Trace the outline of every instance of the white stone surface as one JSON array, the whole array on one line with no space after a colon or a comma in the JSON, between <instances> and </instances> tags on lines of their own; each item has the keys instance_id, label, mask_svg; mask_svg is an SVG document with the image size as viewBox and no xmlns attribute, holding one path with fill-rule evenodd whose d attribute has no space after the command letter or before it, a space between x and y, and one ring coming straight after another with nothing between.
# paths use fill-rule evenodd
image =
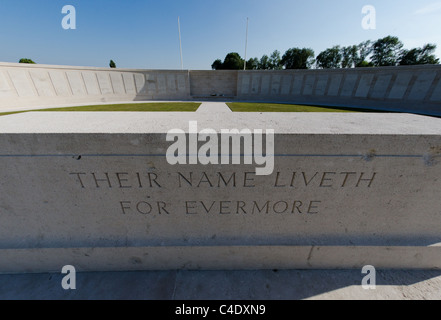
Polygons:
<instances>
[{"instance_id":1,"label":"white stone surface","mask_svg":"<svg viewBox=\"0 0 441 320\"><path fill-rule=\"evenodd\" d=\"M19 69L17 70L9 70L9 74L10 76L14 86L18 93L19 97L32 97L38 95L36 94L36 90L34 87L31 83L25 70Z\"/></svg>"},{"instance_id":2,"label":"white stone surface","mask_svg":"<svg viewBox=\"0 0 441 320\"><path fill-rule=\"evenodd\" d=\"M211 114L209 115L217 114L232 113L232 111L225 103L207 102L206 102L201 104L197 111L198 115L200 113Z\"/></svg>"},{"instance_id":3,"label":"white stone surface","mask_svg":"<svg viewBox=\"0 0 441 320\"><path fill-rule=\"evenodd\" d=\"M13 96L14 94L14 92L12 91L7 79L7 76L2 72L0 72L0 96L5 98L9 98Z\"/></svg>"},{"instance_id":4,"label":"white stone surface","mask_svg":"<svg viewBox=\"0 0 441 320\"><path fill-rule=\"evenodd\" d=\"M30 75L34 84L36 89L39 96L46 96L48 97L55 96L54 88L51 82L48 72L43 70L31 70Z\"/></svg>"},{"instance_id":5,"label":"white stone surface","mask_svg":"<svg viewBox=\"0 0 441 320\"><path fill-rule=\"evenodd\" d=\"M219 131L224 128L247 128L252 118L252 128L274 128L278 133L305 134L335 134L339 136L347 134L360 135L437 135L441 134L440 120L436 118L407 114L379 113L244 113L236 112L227 117L214 118L212 114L157 112L152 113L140 112L29 112L21 114L11 115L5 117L0 117L0 134L11 133L163 133L172 128L181 128L188 133L188 122L197 120L201 128L212 128ZM401 147L391 145L389 151ZM207 103L207 105L219 106L217 103ZM124 124L130 122L130 127Z\"/></svg>"},{"instance_id":6,"label":"white stone surface","mask_svg":"<svg viewBox=\"0 0 441 320\"><path fill-rule=\"evenodd\" d=\"M151 96L155 95L158 90L157 91L157 86L156 75L154 74L147 74L146 77L147 85L146 85L148 92L148 94L153 95Z\"/></svg>"},{"instance_id":7,"label":"white stone surface","mask_svg":"<svg viewBox=\"0 0 441 320\"><path fill-rule=\"evenodd\" d=\"M131 94L136 95L137 91L136 92L134 76L132 73L130 73L124 72L126 73L122 73L124 84L125 89L127 94Z\"/></svg>"},{"instance_id":8,"label":"white stone surface","mask_svg":"<svg viewBox=\"0 0 441 320\"><path fill-rule=\"evenodd\" d=\"M167 93L166 80L166 75L162 74L157 74L157 92L164 95Z\"/></svg>"},{"instance_id":9,"label":"white stone surface","mask_svg":"<svg viewBox=\"0 0 441 320\"><path fill-rule=\"evenodd\" d=\"M66 72L67 77L74 96L82 96L86 95L85 86L80 72L74 71L70 71L72 72Z\"/></svg>"},{"instance_id":10,"label":"white stone surface","mask_svg":"<svg viewBox=\"0 0 441 320\"><path fill-rule=\"evenodd\" d=\"M68 83L66 74L64 72L57 70L48 71L55 89L58 96L64 97L71 96L72 94L69 83Z\"/></svg>"},{"instance_id":11,"label":"white stone surface","mask_svg":"<svg viewBox=\"0 0 441 320\"><path fill-rule=\"evenodd\" d=\"M137 89L137 93L140 94L145 94L146 92L146 79L144 75L142 74L134 74L136 87Z\"/></svg>"},{"instance_id":12,"label":"white stone surface","mask_svg":"<svg viewBox=\"0 0 441 320\"><path fill-rule=\"evenodd\" d=\"M126 94L122 76L122 74L118 72L111 72L113 73L109 73L112 84L113 89L115 94L123 95Z\"/></svg>"},{"instance_id":13,"label":"white stone surface","mask_svg":"<svg viewBox=\"0 0 441 320\"><path fill-rule=\"evenodd\" d=\"M90 95L99 95L101 94L101 90L100 90L97 77L95 73L89 72L82 72L82 77L83 77L87 92Z\"/></svg>"}]
</instances>

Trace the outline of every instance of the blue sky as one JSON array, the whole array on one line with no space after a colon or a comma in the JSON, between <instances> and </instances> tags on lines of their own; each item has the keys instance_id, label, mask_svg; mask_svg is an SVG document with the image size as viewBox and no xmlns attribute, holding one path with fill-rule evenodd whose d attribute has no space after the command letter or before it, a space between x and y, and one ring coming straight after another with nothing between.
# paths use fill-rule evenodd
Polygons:
<instances>
[{"instance_id":1,"label":"blue sky","mask_svg":"<svg viewBox=\"0 0 441 320\"><path fill-rule=\"evenodd\" d=\"M260 57L277 49L283 54L288 49L294 47L311 47L317 54L334 45L353 45L369 39L374 40L389 35L399 36L407 48L421 46L428 42L438 44L437 56L441 58L441 1L431 0L311 0L307 1L283 0L124 0L0 0L0 62L15 62L24 57L32 59L38 63L83 66L107 67L112 58L120 68L165 69L180 69L179 41L176 17L180 16L185 69L199 70L210 69L213 61L218 58L223 59L228 52L239 52L243 57L245 52L246 19L249 18L248 57ZM362 9L366 5L373 5L376 9L378 27L374 30L364 30L360 24L363 18ZM73 5L76 9L77 30L64 30L60 24L64 16L61 12L64 5Z\"/></svg>"}]
</instances>

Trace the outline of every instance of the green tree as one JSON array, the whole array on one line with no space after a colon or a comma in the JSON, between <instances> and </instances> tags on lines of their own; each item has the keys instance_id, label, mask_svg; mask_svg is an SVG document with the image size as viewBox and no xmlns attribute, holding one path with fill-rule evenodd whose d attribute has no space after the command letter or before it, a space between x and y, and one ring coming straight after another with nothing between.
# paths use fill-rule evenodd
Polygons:
<instances>
[{"instance_id":1,"label":"green tree","mask_svg":"<svg viewBox=\"0 0 441 320\"><path fill-rule=\"evenodd\" d=\"M371 40L368 40L361 43L357 46L359 54L359 58L361 60L357 62L364 61L365 61L372 52L373 50L373 44Z\"/></svg>"},{"instance_id":2,"label":"green tree","mask_svg":"<svg viewBox=\"0 0 441 320\"><path fill-rule=\"evenodd\" d=\"M212 70L222 70L223 64L221 59L218 59L214 61L211 67L212 67Z\"/></svg>"},{"instance_id":3,"label":"green tree","mask_svg":"<svg viewBox=\"0 0 441 320\"><path fill-rule=\"evenodd\" d=\"M36 64L32 59L24 58L23 58L19 60L19 63Z\"/></svg>"},{"instance_id":4,"label":"green tree","mask_svg":"<svg viewBox=\"0 0 441 320\"><path fill-rule=\"evenodd\" d=\"M341 67L342 55L341 51L340 46L334 46L334 47L327 49L319 54L316 59L316 63L317 67L325 69L332 68L332 69L339 68Z\"/></svg>"},{"instance_id":5,"label":"green tree","mask_svg":"<svg viewBox=\"0 0 441 320\"><path fill-rule=\"evenodd\" d=\"M358 63L356 67L358 68L369 67L374 67L374 64L371 62L364 60L362 61L359 63Z\"/></svg>"},{"instance_id":6,"label":"green tree","mask_svg":"<svg viewBox=\"0 0 441 320\"><path fill-rule=\"evenodd\" d=\"M223 65L223 69L226 70L243 70L244 66L244 61L238 53L234 52L228 54L227 55L224 60Z\"/></svg>"},{"instance_id":7,"label":"green tree","mask_svg":"<svg viewBox=\"0 0 441 320\"><path fill-rule=\"evenodd\" d=\"M368 57L370 56L373 51L373 44L371 40L368 40L361 43L357 46L358 52L358 56L357 54L355 61L354 59L355 67L365 67L374 66L373 62L368 61Z\"/></svg>"},{"instance_id":8,"label":"green tree","mask_svg":"<svg viewBox=\"0 0 441 320\"><path fill-rule=\"evenodd\" d=\"M116 63L112 60L111 59L109 64L110 68L116 68Z\"/></svg>"},{"instance_id":9,"label":"green tree","mask_svg":"<svg viewBox=\"0 0 441 320\"><path fill-rule=\"evenodd\" d=\"M291 48L286 51L282 58L281 63L286 69L309 69L312 65L314 63L314 59L315 55L313 50L308 48L302 48L304 49L296 48Z\"/></svg>"},{"instance_id":10,"label":"green tree","mask_svg":"<svg viewBox=\"0 0 441 320\"><path fill-rule=\"evenodd\" d=\"M388 36L378 40L373 44L372 49L372 63L376 66L395 66L399 64L401 50L403 46L402 42L400 41L398 37Z\"/></svg>"},{"instance_id":11,"label":"green tree","mask_svg":"<svg viewBox=\"0 0 441 320\"><path fill-rule=\"evenodd\" d=\"M277 50L275 50L271 55L268 62L269 69L274 70L281 70L283 67L281 61L281 55L279 51Z\"/></svg>"},{"instance_id":12,"label":"green tree","mask_svg":"<svg viewBox=\"0 0 441 320\"><path fill-rule=\"evenodd\" d=\"M259 62L258 58L251 58L247 61L246 68L248 70L257 70L259 67Z\"/></svg>"},{"instance_id":13,"label":"green tree","mask_svg":"<svg viewBox=\"0 0 441 320\"><path fill-rule=\"evenodd\" d=\"M259 62L259 64L258 69L263 70L269 70L271 66L270 63L270 57L269 59L268 55L263 55Z\"/></svg>"},{"instance_id":14,"label":"green tree","mask_svg":"<svg viewBox=\"0 0 441 320\"><path fill-rule=\"evenodd\" d=\"M358 46L354 45L353 46L343 47L341 50L342 59L341 63L341 67L344 68L351 68L355 67L360 58L359 57L359 50Z\"/></svg>"},{"instance_id":15,"label":"green tree","mask_svg":"<svg viewBox=\"0 0 441 320\"><path fill-rule=\"evenodd\" d=\"M213 70L243 70L245 61L241 57L238 53L234 52L227 54L223 62L219 59L215 60L211 66Z\"/></svg>"},{"instance_id":16,"label":"green tree","mask_svg":"<svg viewBox=\"0 0 441 320\"><path fill-rule=\"evenodd\" d=\"M411 65L434 64L439 64L440 60L433 54L437 47L435 44L427 44L421 48L416 48L409 50L403 50L401 56L399 65Z\"/></svg>"}]
</instances>

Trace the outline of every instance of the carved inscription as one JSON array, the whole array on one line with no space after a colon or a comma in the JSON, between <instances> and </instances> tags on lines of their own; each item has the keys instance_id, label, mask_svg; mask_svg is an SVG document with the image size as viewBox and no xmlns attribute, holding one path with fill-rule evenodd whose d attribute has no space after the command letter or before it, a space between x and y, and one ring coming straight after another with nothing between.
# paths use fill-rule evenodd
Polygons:
<instances>
[{"instance_id":1,"label":"carved inscription","mask_svg":"<svg viewBox=\"0 0 441 320\"><path fill-rule=\"evenodd\" d=\"M320 190L361 189L369 189L375 186L378 179L378 172L351 172L345 171L309 172L276 172L271 176L258 176L253 172L181 172L167 173L167 178L160 173L144 172L131 172L127 170L119 172L69 172L70 179L76 188L84 190L124 190L125 198L115 200L115 204L119 213L125 215L134 214L149 215L153 214L164 215L179 214L192 215L237 215L280 214L314 215L319 214L323 204L320 198ZM126 193L131 190L146 190L149 194L153 194L157 191L166 190L170 192L166 200L164 195L156 197L149 197L135 201L127 198ZM298 199L294 196L287 199L282 198L276 199L281 189L301 191L314 188L318 192L309 192L311 198ZM213 190L209 200L198 199L198 193L206 189ZM242 192L255 192L255 199L248 200L240 199ZM226 188L231 191L227 199L217 196L217 190L225 192ZM184 191L192 195L190 199L180 199L180 194ZM267 191L265 196L259 193L263 189ZM265 199L269 193L272 199Z\"/></svg>"}]
</instances>

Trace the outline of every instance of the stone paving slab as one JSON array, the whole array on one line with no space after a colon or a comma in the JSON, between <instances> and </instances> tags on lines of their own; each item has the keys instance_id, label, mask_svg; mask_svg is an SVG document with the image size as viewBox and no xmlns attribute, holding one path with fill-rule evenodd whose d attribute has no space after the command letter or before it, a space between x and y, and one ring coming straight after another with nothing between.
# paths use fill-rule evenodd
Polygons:
<instances>
[{"instance_id":1,"label":"stone paving slab","mask_svg":"<svg viewBox=\"0 0 441 320\"><path fill-rule=\"evenodd\" d=\"M377 286L375 290L365 290L360 286L363 276L360 270L263 270L261 271L171 271L149 272L119 272L77 273L76 278L77 290L66 291L61 286L63 274L40 274L0 275L0 300L6 300L156 300L320 300L441 300L441 271L377 270Z\"/></svg>"},{"instance_id":2,"label":"stone paving slab","mask_svg":"<svg viewBox=\"0 0 441 320\"><path fill-rule=\"evenodd\" d=\"M204 102L199 108L196 113L220 114L225 113L232 113L231 109L224 103L220 102Z\"/></svg>"}]
</instances>

